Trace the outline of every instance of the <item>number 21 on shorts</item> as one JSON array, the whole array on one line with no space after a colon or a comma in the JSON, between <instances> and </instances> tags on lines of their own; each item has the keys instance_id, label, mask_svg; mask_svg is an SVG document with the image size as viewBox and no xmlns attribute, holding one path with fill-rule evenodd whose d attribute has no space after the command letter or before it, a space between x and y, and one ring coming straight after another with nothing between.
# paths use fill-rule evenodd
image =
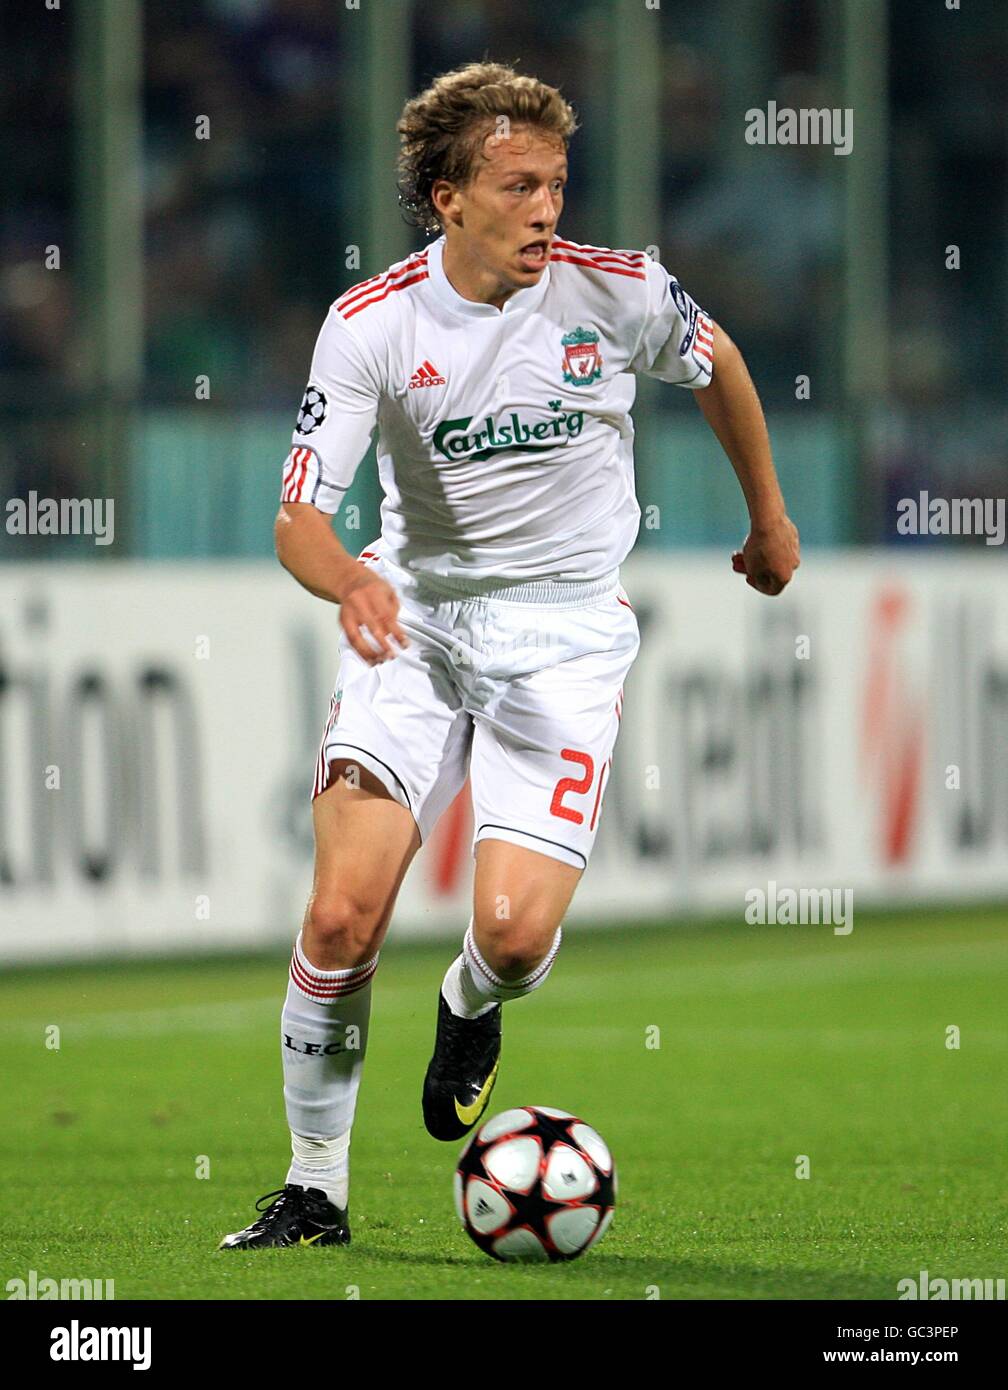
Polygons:
<instances>
[{"instance_id":1,"label":"number 21 on shorts","mask_svg":"<svg viewBox=\"0 0 1008 1390\"><path fill-rule=\"evenodd\" d=\"M558 781L554 789L550 806L551 814L580 826L585 821L583 812L563 803L565 796L579 796L588 793L594 781L595 768L594 761L588 753L566 748L561 751L561 758L583 768L583 777L565 776ZM598 784L589 829L594 830L606 768L611 767L611 757L607 763L601 764Z\"/></svg>"}]
</instances>

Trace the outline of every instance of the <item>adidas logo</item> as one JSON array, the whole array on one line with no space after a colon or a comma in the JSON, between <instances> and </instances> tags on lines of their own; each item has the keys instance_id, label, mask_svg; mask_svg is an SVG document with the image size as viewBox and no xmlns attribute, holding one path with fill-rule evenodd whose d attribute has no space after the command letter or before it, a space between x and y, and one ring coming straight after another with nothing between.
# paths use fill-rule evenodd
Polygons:
<instances>
[{"instance_id":1,"label":"adidas logo","mask_svg":"<svg viewBox=\"0 0 1008 1390\"><path fill-rule=\"evenodd\" d=\"M408 384L410 389L416 389L421 387L446 386L446 380L429 360L425 360L414 372Z\"/></svg>"}]
</instances>

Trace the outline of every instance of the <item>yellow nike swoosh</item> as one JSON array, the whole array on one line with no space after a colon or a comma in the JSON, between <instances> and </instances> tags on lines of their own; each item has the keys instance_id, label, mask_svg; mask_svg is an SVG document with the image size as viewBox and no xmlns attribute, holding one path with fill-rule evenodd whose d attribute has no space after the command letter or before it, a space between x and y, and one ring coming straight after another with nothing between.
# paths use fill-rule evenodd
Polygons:
<instances>
[{"instance_id":1,"label":"yellow nike swoosh","mask_svg":"<svg viewBox=\"0 0 1008 1390\"><path fill-rule=\"evenodd\" d=\"M460 1105L457 1098L453 1098L457 1115L461 1123L470 1127L479 1117L485 1107L496 1077L499 1066L499 1058L486 1080L476 1100L469 1106Z\"/></svg>"},{"instance_id":2,"label":"yellow nike swoosh","mask_svg":"<svg viewBox=\"0 0 1008 1390\"><path fill-rule=\"evenodd\" d=\"M325 1231L320 1231L319 1233L307 1239L302 1235L300 1238L299 1244L305 1246L310 1245L321 1238L321 1236L325 1234Z\"/></svg>"}]
</instances>

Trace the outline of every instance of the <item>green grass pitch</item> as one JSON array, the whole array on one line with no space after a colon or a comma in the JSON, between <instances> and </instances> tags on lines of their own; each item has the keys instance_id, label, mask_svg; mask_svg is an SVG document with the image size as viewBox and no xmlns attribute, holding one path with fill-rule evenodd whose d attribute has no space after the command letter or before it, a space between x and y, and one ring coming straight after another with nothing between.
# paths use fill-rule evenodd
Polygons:
<instances>
[{"instance_id":1,"label":"green grass pitch","mask_svg":"<svg viewBox=\"0 0 1008 1390\"><path fill-rule=\"evenodd\" d=\"M604 931L569 929L549 985L506 1010L501 1074L489 1113L523 1103L566 1107L598 1127L614 1149L621 1184L615 1222L600 1247L566 1266L501 1266L481 1254L457 1226L450 1193L456 1147L432 1141L423 1130L418 1097L432 1041L438 983L454 947L388 942L376 980L371 1036L352 1152L351 1248L216 1253L218 1236L249 1222L255 1197L282 1184L288 1159L277 1034L286 963L282 956L10 972L0 986L4 1084L2 1240L4 1278L114 1278L117 1299L392 1299L895 1298L902 1277L1004 1277L1008 1271L1003 1158L1008 1138L1007 913L987 907L900 915L858 915L848 938L823 927L700 925ZM45 1028L60 1027L60 1050L45 1047ZM795 1177L798 1155L809 1157L810 1178ZM948 1027L960 1029L960 1048L946 1046ZM199 1156L209 1159L209 1178L196 1177Z\"/></svg>"}]
</instances>

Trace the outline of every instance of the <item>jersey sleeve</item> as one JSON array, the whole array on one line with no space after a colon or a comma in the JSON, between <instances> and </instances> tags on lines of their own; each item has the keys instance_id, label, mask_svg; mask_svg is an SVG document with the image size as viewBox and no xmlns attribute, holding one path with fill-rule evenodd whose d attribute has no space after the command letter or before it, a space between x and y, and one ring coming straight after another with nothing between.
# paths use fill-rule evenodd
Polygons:
<instances>
[{"instance_id":1,"label":"jersey sleeve","mask_svg":"<svg viewBox=\"0 0 1008 1390\"><path fill-rule=\"evenodd\" d=\"M335 308L331 309L319 335L312 360L309 380L296 421L290 453L284 463L281 502L308 502L327 514L336 513L369 446L379 410L379 386L366 354Z\"/></svg>"},{"instance_id":2,"label":"jersey sleeve","mask_svg":"<svg viewBox=\"0 0 1008 1390\"><path fill-rule=\"evenodd\" d=\"M672 276L658 263L646 257L647 298L645 324L629 369L690 389L701 389L709 384L713 375L714 325L711 319Z\"/></svg>"}]
</instances>

